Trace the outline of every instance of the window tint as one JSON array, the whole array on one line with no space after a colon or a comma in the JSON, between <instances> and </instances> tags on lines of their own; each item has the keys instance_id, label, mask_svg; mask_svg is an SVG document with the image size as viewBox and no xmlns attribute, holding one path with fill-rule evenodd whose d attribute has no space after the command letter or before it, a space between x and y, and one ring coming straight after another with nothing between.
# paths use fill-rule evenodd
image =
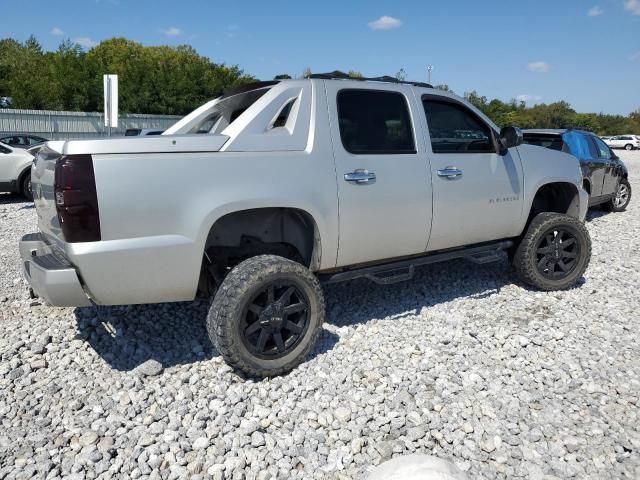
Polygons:
<instances>
[{"instance_id":1,"label":"window tint","mask_svg":"<svg viewBox=\"0 0 640 480\"><path fill-rule=\"evenodd\" d=\"M463 106L450 102L435 100L424 99L423 104L426 115L433 153L474 153L495 152L491 134L490 128L468 109Z\"/></svg>"},{"instance_id":2,"label":"window tint","mask_svg":"<svg viewBox=\"0 0 640 480\"><path fill-rule=\"evenodd\" d=\"M563 140L569 148L569 152L577 158L583 160L587 160L597 158L598 156L597 150L593 142L589 141L588 137L583 134L571 131L570 131L563 134Z\"/></svg>"},{"instance_id":3,"label":"window tint","mask_svg":"<svg viewBox=\"0 0 640 480\"><path fill-rule=\"evenodd\" d=\"M17 136L13 136L9 137L5 137L2 141L4 143L11 146L18 146L22 145L22 142L21 137Z\"/></svg>"},{"instance_id":4,"label":"window tint","mask_svg":"<svg viewBox=\"0 0 640 480\"><path fill-rule=\"evenodd\" d=\"M561 135L531 134L524 133L524 143L532 145L540 146L551 149L561 151L563 150L563 141Z\"/></svg>"},{"instance_id":5,"label":"window tint","mask_svg":"<svg viewBox=\"0 0 640 480\"><path fill-rule=\"evenodd\" d=\"M608 147L600 138L596 137L591 137L597 149L597 152L598 158L605 159L610 159L611 155L610 151Z\"/></svg>"},{"instance_id":6,"label":"window tint","mask_svg":"<svg viewBox=\"0 0 640 480\"><path fill-rule=\"evenodd\" d=\"M402 154L415 153L415 147L409 111L405 97L401 93L384 91L368 90L340 90L337 97L339 128L343 146L348 152L356 154Z\"/></svg>"}]
</instances>

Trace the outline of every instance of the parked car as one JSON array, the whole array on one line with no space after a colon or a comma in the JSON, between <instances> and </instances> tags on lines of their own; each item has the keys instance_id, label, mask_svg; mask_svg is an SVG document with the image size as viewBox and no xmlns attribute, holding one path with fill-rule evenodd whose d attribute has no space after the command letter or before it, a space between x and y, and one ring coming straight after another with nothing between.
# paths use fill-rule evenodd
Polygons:
<instances>
[{"instance_id":1,"label":"parked car","mask_svg":"<svg viewBox=\"0 0 640 480\"><path fill-rule=\"evenodd\" d=\"M18 148L27 149L36 145L44 143L49 140L42 137L36 135L26 134L9 133L0 134L0 142L10 146L14 148Z\"/></svg>"},{"instance_id":2,"label":"parked car","mask_svg":"<svg viewBox=\"0 0 640 480\"><path fill-rule=\"evenodd\" d=\"M321 285L363 277L384 285L410 279L416 266L463 257L482 264L501 258L500 252L506 250L521 280L544 291L570 288L580 279L590 260L591 242L584 223L588 200L578 160L567 153L522 144L522 132L511 126L501 130L466 100L422 83L402 82L392 78L347 80L330 73L306 79L263 82L241 87L195 110L158 137L49 142L39 151L32 174L40 232L24 236L19 246L32 291L51 304L79 306L150 303L193 300L197 294L213 298L207 321L209 336L229 365L255 377L286 373L300 363L313 346L324 319L325 305ZM188 188L175 188L188 177ZM459 130L471 133L459 139Z\"/></svg>"},{"instance_id":3,"label":"parked car","mask_svg":"<svg viewBox=\"0 0 640 480\"><path fill-rule=\"evenodd\" d=\"M609 147L614 148L623 148L626 150L640 149L640 140L637 136L633 135L622 135L610 137L604 141Z\"/></svg>"},{"instance_id":4,"label":"parked car","mask_svg":"<svg viewBox=\"0 0 640 480\"><path fill-rule=\"evenodd\" d=\"M580 160L583 174L583 184L585 189L589 194L589 206L602 205L610 211L620 212L626 209L631 199L631 186L628 180L628 171L622 160L597 136L590 132L571 129L532 129L524 131L524 143L541 146L570 153Z\"/></svg>"},{"instance_id":5,"label":"parked car","mask_svg":"<svg viewBox=\"0 0 640 480\"><path fill-rule=\"evenodd\" d=\"M20 194L29 200L33 200L31 189L31 179L30 170L34 157L27 150L0 143L0 192L11 192Z\"/></svg>"},{"instance_id":6,"label":"parked car","mask_svg":"<svg viewBox=\"0 0 640 480\"><path fill-rule=\"evenodd\" d=\"M141 128L130 128L125 131L125 136L137 136L156 135L160 135L165 131L161 129Z\"/></svg>"}]
</instances>

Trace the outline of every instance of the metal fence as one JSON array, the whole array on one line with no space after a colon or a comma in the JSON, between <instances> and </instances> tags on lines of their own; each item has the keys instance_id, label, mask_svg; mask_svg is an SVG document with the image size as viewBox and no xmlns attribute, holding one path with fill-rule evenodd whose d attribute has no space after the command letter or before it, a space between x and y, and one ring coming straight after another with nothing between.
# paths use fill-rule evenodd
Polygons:
<instances>
[{"instance_id":1,"label":"metal fence","mask_svg":"<svg viewBox=\"0 0 640 480\"><path fill-rule=\"evenodd\" d=\"M35 110L0 109L0 132L31 133L53 140L60 140L94 138L108 136L107 127L104 127L104 113L92 112L78 112ZM120 116L118 129L112 129L111 136L122 136L127 128L151 128L166 129L182 117L169 115L128 114Z\"/></svg>"}]
</instances>

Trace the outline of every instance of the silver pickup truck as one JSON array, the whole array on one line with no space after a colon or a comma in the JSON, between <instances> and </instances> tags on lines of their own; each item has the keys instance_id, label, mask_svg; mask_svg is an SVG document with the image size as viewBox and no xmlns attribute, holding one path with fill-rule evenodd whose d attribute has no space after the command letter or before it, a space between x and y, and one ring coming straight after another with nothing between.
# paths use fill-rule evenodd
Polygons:
<instances>
[{"instance_id":1,"label":"silver pickup truck","mask_svg":"<svg viewBox=\"0 0 640 480\"><path fill-rule=\"evenodd\" d=\"M202 294L213 299L207 323L211 339L229 364L254 376L283 374L301 362L316 340L325 315L321 284L365 277L382 284L410 279L416 266L462 257L482 263L500 258L498 252L506 251L522 281L542 290L567 289L581 277L590 261L591 241L583 224L588 204L578 160L568 154L522 143L522 133L512 126L499 130L489 119L463 99L423 84L386 78L350 80L320 74L308 79L253 83L203 105L160 136L46 143L32 167L32 184L40 232L25 236L19 244L25 272L34 294L59 307L189 301Z\"/></svg>"}]
</instances>

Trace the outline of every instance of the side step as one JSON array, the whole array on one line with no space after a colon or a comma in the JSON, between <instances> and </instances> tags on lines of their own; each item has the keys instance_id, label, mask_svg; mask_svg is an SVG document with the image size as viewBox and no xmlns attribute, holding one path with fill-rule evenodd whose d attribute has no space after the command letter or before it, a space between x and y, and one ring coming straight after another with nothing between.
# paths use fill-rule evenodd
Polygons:
<instances>
[{"instance_id":1,"label":"side step","mask_svg":"<svg viewBox=\"0 0 640 480\"><path fill-rule=\"evenodd\" d=\"M406 258L392 262L345 269L329 273L319 273L319 279L324 284L331 284L363 277L381 285L386 285L409 280L413 277L415 267L456 259L463 258L478 264L484 264L500 260L500 252L513 246L513 241L502 241L493 243L432 253L417 257Z\"/></svg>"}]
</instances>

